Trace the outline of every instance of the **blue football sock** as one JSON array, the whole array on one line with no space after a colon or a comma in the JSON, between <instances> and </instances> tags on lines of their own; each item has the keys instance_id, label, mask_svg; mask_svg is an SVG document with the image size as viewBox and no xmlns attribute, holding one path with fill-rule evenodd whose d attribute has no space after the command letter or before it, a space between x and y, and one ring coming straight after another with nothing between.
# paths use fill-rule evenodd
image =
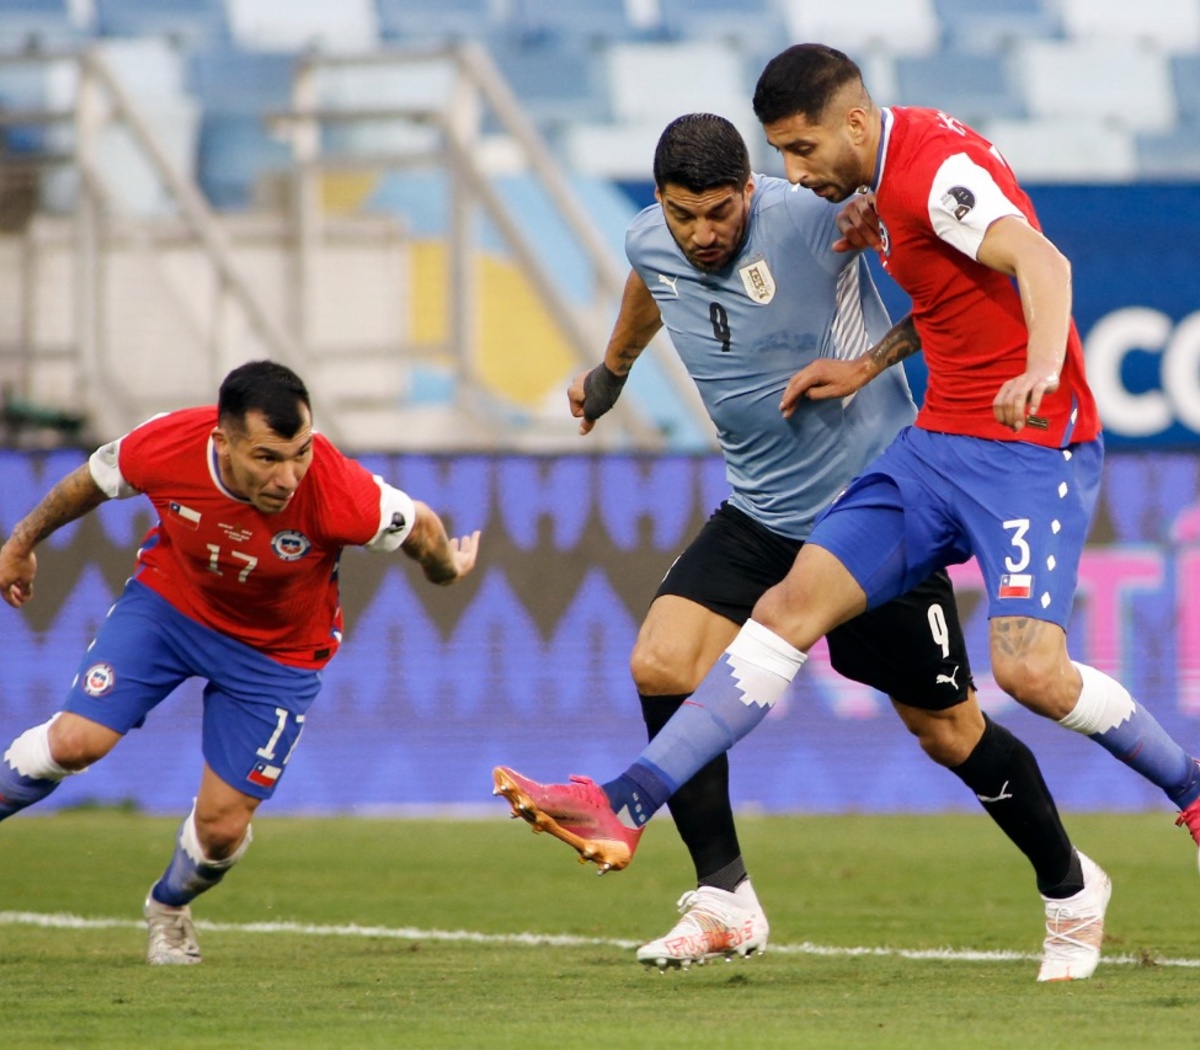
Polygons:
<instances>
[{"instance_id":1,"label":"blue football sock","mask_svg":"<svg viewBox=\"0 0 1200 1050\"><path fill-rule=\"evenodd\" d=\"M51 754L48 735L52 720L29 729L16 738L0 758L0 821L40 801L50 794L71 771L56 763Z\"/></svg>"},{"instance_id":2,"label":"blue football sock","mask_svg":"<svg viewBox=\"0 0 1200 1050\"><path fill-rule=\"evenodd\" d=\"M0 762L0 821L45 798L60 784L61 780L26 777L18 773L5 762Z\"/></svg>"},{"instance_id":3,"label":"blue football sock","mask_svg":"<svg viewBox=\"0 0 1200 1050\"><path fill-rule=\"evenodd\" d=\"M219 861L212 861L204 856L195 831L193 810L180 827L172 857L164 873L151 889L151 896L159 903L174 907L182 907L199 895L217 885L229 870L244 854L252 839L251 830L247 829L246 837L231 856Z\"/></svg>"},{"instance_id":4,"label":"blue football sock","mask_svg":"<svg viewBox=\"0 0 1200 1050\"><path fill-rule=\"evenodd\" d=\"M1162 727L1150 712L1134 700L1118 682L1094 668L1076 663L1085 683L1076 707L1060 724L1085 734L1162 790L1170 800L1182 809L1200 797L1200 769L1195 761Z\"/></svg>"},{"instance_id":5,"label":"blue football sock","mask_svg":"<svg viewBox=\"0 0 1200 1050\"><path fill-rule=\"evenodd\" d=\"M749 621L698 687L621 776L603 785L613 809L634 826L644 825L675 791L717 755L725 752L760 723L791 682L807 657L756 621Z\"/></svg>"}]
</instances>

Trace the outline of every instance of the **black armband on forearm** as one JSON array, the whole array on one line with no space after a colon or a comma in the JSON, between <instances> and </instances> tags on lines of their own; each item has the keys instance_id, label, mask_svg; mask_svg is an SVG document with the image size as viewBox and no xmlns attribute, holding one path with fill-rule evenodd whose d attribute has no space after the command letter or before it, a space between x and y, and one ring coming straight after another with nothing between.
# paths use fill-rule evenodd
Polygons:
<instances>
[{"instance_id":1,"label":"black armband on forearm","mask_svg":"<svg viewBox=\"0 0 1200 1050\"><path fill-rule=\"evenodd\" d=\"M629 375L618 375L612 371L603 362L586 374L584 381L584 415L587 420L594 421L611 409L617 400Z\"/></svg>"}]
</instances>

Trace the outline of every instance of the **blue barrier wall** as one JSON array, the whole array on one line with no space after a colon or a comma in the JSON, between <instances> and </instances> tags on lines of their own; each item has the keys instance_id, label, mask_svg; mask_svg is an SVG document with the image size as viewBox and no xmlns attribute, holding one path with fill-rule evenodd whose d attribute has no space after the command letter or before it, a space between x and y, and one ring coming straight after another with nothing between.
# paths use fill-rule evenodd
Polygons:
<instances>
[{"instance_id":1,"label":"blue barrier wall","mask_svg":"<svg viewBox=\"0 0 1200 1050\"><path fill-rule=\"evenodd\" d=\"M489 800L491 766L505 762L544 779L579 772L604 778L622 770L641 745L643 730L626 663L644 609L669 562L726 492L721 462L714 458L639 458L407 457L367 457L367 465L445 512L453 530L485 529L480 568L461 585L445 590L429 586L405 558L347 552L342 574L348 633L271 809L278 811L368 811L376 807L499 804ZM1185 743L1200 748L1200 459L1179 453L1111 455L1092 542L1086 553L1071 637L1073 655L1118 675ZM975 804L956 778L926 761L880 695L834 676L819 650L781 706L733 754L737 803L769 810L820 812L973 809ZM61 531L41 549L36 599L20 612L0 606L6 652L0 688L0 745L55 710L85 646L132 566L133 550L151 520L146 500L105 504L98 513ZM1166 807L1157 793L1087 740L1018 710L986 679L986 622L973 564L956 569L960 602L985 708L1033 745L1060 803L1070 809ZM47 805L132 800L148 810L178 812L189 804L199 777L198 686L187 686L169 699L103 763L66 783ZM81 453L0 454L0 528L5 534L52 482L81 462Z\"/></svg>"}]
</instances>

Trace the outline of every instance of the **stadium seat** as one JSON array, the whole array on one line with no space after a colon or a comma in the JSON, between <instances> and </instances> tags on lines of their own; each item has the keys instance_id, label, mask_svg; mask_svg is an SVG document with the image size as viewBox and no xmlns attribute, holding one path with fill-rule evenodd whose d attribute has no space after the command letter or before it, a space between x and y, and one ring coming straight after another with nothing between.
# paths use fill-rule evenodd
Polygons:
<instances>
[{"instance_id":1,"label":"stadium seat","mask_svg":"<svg viewBox=\"0 0 1200 1050\"><path fill-rule=\"evenodd\" d=\"M223 0L94 0L97 32L102 36L131 37L150 35L163 35L189 48L215 45L229 40L229 29Z\"/></svg>"},{"instance_id":2,"label":"stadium seat","mask_svg":"<svg viewBox=\"0 0 1200 1050\"><path fill-rule=\"evenodd\" d=\"M1152 46L1130 46L1128 42L1098 39L1087 41L1025 41L1018 45L1014 70L1023 89L1029 114L1041 118L1076 117L1110 121L1122 128L1133 131L1166 131L1176 123L1176 101L1167 58Z\"/></svg>"},{"instance_id":3,"label":"stadium seat","mask_svg":"<svg viewBox=\"0 0 1200 1050\"><path fill-rule=\"evenodd\" d=\"M365 52L377 46L379 39L378 15L373 0L287 0L286 4L275 0L226 0L232 38L238 46L248 50L279 51L300 51L314 48L328 52Z\"/></svg>"},{"instance_id":4,"label":"stadium seat","mask_svg":"<svg viewBox=\"0 0 1200 1050\"><path fill-rule=\"evenodd\" d=\"M1195 182L1200 168L1200 123L1185 123L1166 133L1149 133L1138 135L1136 141L1138 170L1137 175L1139 179L1161 181L1165 180Z\"/></svg>"},{"instance_id":5,"label":"stadium seat","mask_svg":"<svg viewBox=\"0 0 1200 1050\"><path fill-rule=\"evenodd\" d=\"M608 124L576 125L566 130L562 149L568 167L573 171L588 175L616 180L645 181L651 179L653 157L658 139L666 122L643 120Z\"/></svg>"},{"instance_id":6,"label":"stadium seat","mask_svg":"<svg viewBox=\"0 0 1200 1050\"><path fill-rule=\"evenodd\" d=\"M512 0L510 27L522 39L548 38L552 40L574 37L603 41L643 39L660 34L661 26L651 7L643 18L643 5L627 4L626 0Z\"/></svg>"},{"instance_id":7,"label":"stadium seat","mask_svg":"<svg viewBox=\"0 0 1200 1050\"><path fill-rule=\"evenodd\" d=\"M1081 0L1060 0L1064 28L1068 36L1080 39L1102 39L1119 41L1128 46L1137 41L1148 41L1169 52L1186 52L1200 50L1200 0Z\"/></svg>"},{"instance_id":8,"label":"stadium seat","mask_svg":"<svg viewBox=\"0 0 1200 1050\"><path fill-rule=\"evenodd\" d=\"M987 53L1004 50L1017 40L1028 38L1054 39L1062 36L1061 21L1055 0L935 0L936 11L942 26L945 46L961 50Z\"/></svg>"},{"instance_id":9,"label":"stadium seat","mask_svg":"<svg viewBox=\"0 0 1200 1050\"><path fill-rule=\"evenodd\" d=\"M1126 182L1136 178L1137 158L1133 135L1100 119L1079 117L1015 120L1002 119L988 122L978 129L998 148L1020 179L1026 182Z\"/></svg>"},{"instance_id":10,"label":"stadium seat","mask_svg":"<svg viewBox=\"0 0 1200 1050\"><path fill-rule=\"evenodd\" d=\"M32 47L47 50L74 45L86 36L87 24L74 14L69 0L3 0L0 4L0 52L14 52Z\"/></svg>"},{"instance_id":11,"label":"stadium seat","mask_svg":"<svg viewBox=\"0 0 1200 1050\"><path fill-rule=\"evenodd\" d=\"M986 119L1020 117L1024 115L1024 101L1014 85L1004 56L992 53L970 53L946 50L925 57L900 56L895 61L896 90L895 99L900 104L940 109L973 126Z\"/></svg>"},{"instance_id":12,"label":"stadium seat","mask_svg":"<svg viewBox=\"0 0 1200 1050\"><path fill-rule=\"evenodd\" d=\"M1200 54L1173 56L1171 60L1172 81L1175 91L1180 122L1190 124L1194 127L1200 127Z\"/></svg>"},{"instance_id":13,"label":"stadium seat","mask_svg":"<svg viewBox=\"0 0 1200 1050\"><path fill-rule=\"evenodd\" d=\"M200 107L187 90L184 63L178 51L163 38L144 37L133 39L109 38L97 50L135 105L176 172L187 178L194 178ZM141 146L124 123L117 121L102 127L95 146L96 162L103 182L122 213L140 215L173 214L178 208ZM68 193L60 183L53 192Z\"/></svg>"},{"instance_id":14,"label":"stadium seat","mask_svg":"<svg viewBox=\"0 0 1200 1050\"><path fill-rule=\"evenodd\" d=\"M451 59L437 59L402 65L345 66L321 69L317 81L318 104L331 109L417 107L436 111L446 107L457 71ZM400 119L382 119L352 123L332 122L322 131L328 152L344 155L424 153L440 149L441 135L437 128Z\"/></svg>"},{"instance_id":15,"label":"stadium seat","mask_svg":"<svg viewBox=\"0 0 1200 1050\"><path fill-rule=\"evenodd\" d=\"M717 39L733 43L745 52L756 53L780 50L787 39L787 28L778 5L771 0L744 0L736 4L728 0L658 0L663 32L670 39Z\"/></svg>"},{"instance_id":16,"label":"stadium seat","mask_svg":"<svg viewBox=\"0 0 1200 1050\"><path fill-rule=\"evenodd\" d=\"M0 111L36 111L45 109L47 105L47 71L42 63L36 61L0 63ZM0 156L32 158L47 155L48 143L53 137L44 125L30 124L9 126L0 131Z\"/></svg>"},{"instance_id":17,"label":"stadium seat","mask_svg":"<svg viewBox=\"0 0 1200 1050\"><path fill-rule=\"evenodd\" d=\"M712 111L734 119L731 110L749 111L750 96L746 89L742 59L735 49L718 41L685 41L673 43L625 43L613 45L607 52L608 78L614 116L618 121L659 121L663 124L681 114L693 111Z\"/></svg>"},{"instance_id":18,"label":"stadium seat","mask_svg":"<svg viewBox=\"0 0 1200 1050\"><path fill-rule=\"evenodd\" d=\"M489 34L504 22L497 0L377 0L380 31L382 39L404 43L474 38Z\"/></svg>"},{"instance_id":19,"label":"stadium seat","mask_svg":"<svg viewBox=\"0 0 1200 1050\"><path fill-rule=\"evenodd\" d=\"M940 27L932 0L857 0L853 3L823 2L815 3L811 0L781 0L791 40L819 42L853 53L880 51L896 54L927 54L939 47Z\"/></svg>"},{"instance_id":20,"label":"stadium seat","mask_svg":"<svg viewBox=\"0 0 1200 1050\"><path fill-rule=\"evenodd\" d=\"M256 187L263 176L283 172L290 166L291 152L287 144L271 135L264 119L266 113L290 107L294 56L285 53L247 51L230 48L216 48L193 55L188 71L188 85L203 106L197 165L198 180L211 204L222 209L241 209L253 203Z\"/></svg>"},{"instance_id":21,"label":"stadium seat","mask_svg":"<svg viewBox=\"0 0 1200 1050\"><path fill-rule=\"evenodd\" d=\"M525 42L513 39L498 39L490 47L491 56L531 119L547 134L553 135L556 130L569 123L590 123L607 120L611 117L603 50L586 40L572 39L555 42L535 39Z\"/></svg>"}]
</instances>

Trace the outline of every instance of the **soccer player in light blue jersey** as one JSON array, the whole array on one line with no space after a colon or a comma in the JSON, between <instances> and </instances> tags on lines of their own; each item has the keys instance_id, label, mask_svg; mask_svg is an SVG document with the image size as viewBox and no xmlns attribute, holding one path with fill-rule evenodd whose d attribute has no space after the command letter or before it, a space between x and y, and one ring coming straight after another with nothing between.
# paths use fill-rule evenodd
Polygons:
<instances>
[{"instance_id":1,"label":"soccer player in light blue jersey","mask_svg":"<svg viewBox=\"0 0 1200 1050\"><path fill-rule=\"evenodd\" d=\"M819 513L914 418L915 410L902 370L892 369L849 399L805 402L785 417L779 405L790 378L813 360L857 358L879 341L914 341L907 319L892 331L862 256L833 249L839 237L837 208L781 179L751 175L745 143L731 123L712 114L690 114L670 124L659 141L654 168L658 205L641 212L628 231L626 249L632 268L603 363L574 381L568 396L585 435L614 403L631 368L656 331L665 326L717 429L732 492L666 574L642 626L630 663L652 739L682 705L733 640L763 593L785 577ZM1049 910L1083 890L1082 864L1092 864L1073 849L1032 753L1015 736L986 717L978 706L949 578L940 571L903 596L830 632L829 647L834 669L889 694L898 713L931 758L957 774L1030 861ZM770 931L742 859L730 804L727 757L721 753L678 789L668 803L696 868L697 886L679 901L683 917L667 934L639 948L641 962L665 968L764 949ZM502 766L495 781L520 815L570 843L604 868L625 866L637 839L600 843L587 825L587 807L608 801L591 782L572 784L551 799L536 782ZM1046 975L1055 976L1055 944L1048 937Z\"/></svg>"}]
</instances>

